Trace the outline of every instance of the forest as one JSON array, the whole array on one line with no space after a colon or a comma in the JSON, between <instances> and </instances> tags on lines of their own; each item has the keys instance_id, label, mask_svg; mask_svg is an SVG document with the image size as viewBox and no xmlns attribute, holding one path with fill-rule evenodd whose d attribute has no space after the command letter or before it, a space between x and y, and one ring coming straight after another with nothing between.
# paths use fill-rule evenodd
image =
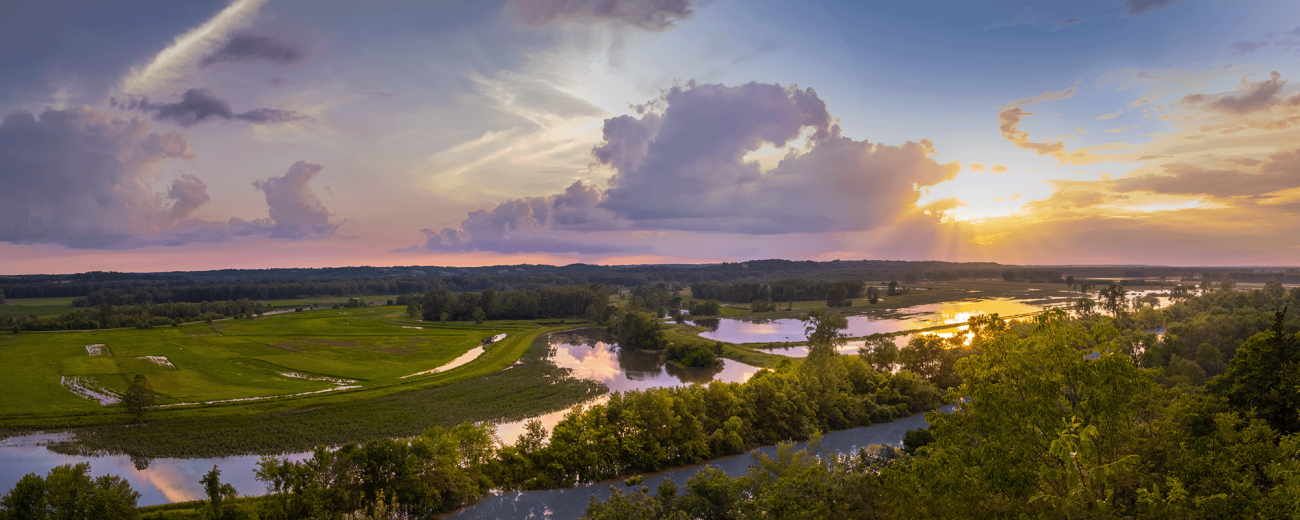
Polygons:
<instances>
[{"instance_id":1,"label":"forest","mask_svg":"<svg viewBox=\"0 0 1300 520\"><path fill-rule=\"evenodd\" d=\"M467 268L431 266L237 270L155 273L92 272L63 275L22 275L0 276L0 289L10 298L86 297L85 306L95 306L105 300L114 305L140 304L148 302L187 302L286 299L323 296L364 296L423 293L442 288L455 292L504 291L546 287L599 284L618 288L673 282L686 286L702 282L768 284L797 278L842 282L855 280L944 281L980 278L998 278L1010 270L1022 281L1060 282L1062 277L1141 280L1148 278L1179 280L1300 283L1300 270L1221 267L1030 266L928 261L913 262L876 260L823 262L779 260L754 260L745 262L693 265L604 266L583 264L555 266L529 264ZM750 302L753 298L726 301ZM90 295L106 290L93 300Z\"/></svg>"},{"instance_id":2,"label":"forest","mask_svg":"<svg viewBox=\"0 0 1300 520\"><path fill-rule=\"evenodd\" d=\"M816 439L819 432L886 421L949 403L959 405L955 413L929 413L930 429L908 432L902 449L876 448L837 456L783 445L775 457L759 457L743 476L705 468L685 482L638 488L635 476L608 501L589 504L587 518L979 518L1021 516L1053 518L1294 518L1300 508L1300 291L1273 282L1264 289L1237 292L1228 283L1185 294L1162 310L1118 294L1114 306L1055 309L1021 322L991 316L973 316L965 333L948 338L920 334L901 347L882 337L873 338L855 355L837 355L846 321L831 309L815 309L806 316L809 357L761 371L744 383L716 383L615 394L607 402L573 410L549 432L534 422L512 445L498 443L491 427L470 424L426 430L421 436L317 449L307 461L264 458L257 475L272 492L261 498L231 500L216 475L205 476L210 498L195 507L203 518L423 518L469 505L493 490L554 488L652 472L792 440ZM5 518L55 518L68 508L133 506L132 491L116 481L89 481L68 467L26 477L0 501Z\"/></svg>"}]
</instances>

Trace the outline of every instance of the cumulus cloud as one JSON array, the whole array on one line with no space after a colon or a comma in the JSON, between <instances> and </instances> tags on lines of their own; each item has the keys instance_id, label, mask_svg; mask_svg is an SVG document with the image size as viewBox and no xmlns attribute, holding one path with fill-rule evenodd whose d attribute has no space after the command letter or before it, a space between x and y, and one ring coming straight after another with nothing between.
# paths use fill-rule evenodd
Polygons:
<instances>
[{"instance_id":1,"label":"cumulus cloud","mask_svg":"<svg viewBox=\"0 0 1300 520\"><path fill-rule=\"evenodd\" d=\"M1138 16L1164 8L1180 2L1182 0L1122 0L1121 2L1125 14L1129 16Z\"/></svg>"},{"instance_id":2,"label":"cumulus cloud","mask_svg":"<svg viewBox=\"0 0 1300 520\"><path fill-rule=\"evenodd\" d=\"M199 63L200 67L205 67L227 62L237 62L266 61L279 65L285 65L295 63L301 60L305 55L302 50L270 37L240 34L232 37L219 49L203 58Z\"/></svg>"},{"instance_id":3,"label":"cumulus cloud","mask_svg":"<svg viewBox=\"0 0 1300 520\"><path fill-rule=\"evenodd\" d=\"M209 200L204 183L195 176L184 174L174 180L165 195L153 192L154 166L167 159L193 159L190 142L181 134L149 132L149 122L139 118L109 118L85 106L66 110L47 109L39 117L23 111L8 115L0 126L0 206L0 241L15 243L53 243L75 248L121 249L158 245L175 245L194 240L224 240L234 236L261 233L262 223L233 220L228 223L211 223L192 218L194 210Z\"/></svg>"},{"instance_id":4,"label":"cumulus cloud","mask_svg":"<svg viewBox=\"0 0 1300 520\"><path fill-rule=\"evenodd\" d=\"M268 179L259 188L266 192L272 219L209 221L194 217L195 211L210 200L204 181L194 175L182 174L172 180L164 193L154 192L158 165L167 160L194 158L190 143L183 134L150 132L150 122L141 118L109 117L84 106L65 110L47 109L38 116L27 112L13 112L0 123L0 242L57 244L73 248L124 249L195 242L223 242L239 237L271 237L295 239L329 235L337 224L328 222L328 213L305 185L320 167L299 162L285 177Z\"/></svg>"},{"instance_id":5,"label":"cumulus cloud","mask_svg":"<svg viewBox=\"0 0 1300 520\"><path fill-rule=\"evenodd\" d=\"M154 232L170 226L208 198L201 182L189 175L176 180L167 196L156 195L151 188L154 165L169 159L192 159L191 145L182 134L172 133L160 134L149 131L149 122L139 118L109 118L85 106L63 110L46 109L39 117L25 111L7 115L0 127L0 241L15 243L54 243L77 247L114 247L138 234Z\"/></svg>"},{"instance_id":6,"label":"cumulus cloud","mask_svg":"<svg viewBox=\"0 0 1300 520\"><path fill-rule=\"evenodd\" d=\"M693 6L696 2L692 0L513 0L511 4L515 11L526 24L537 25L565 21L610 21L622 23L653 31L661 31L675 26L676 22L688 19L694 14Z\"/></svg>"},{"instance_id":7,"label":"cumulus cloud","mask_svg":"<svg viewBox=\"0 0 1300 520\"><path fill-rule=\"evenodd\" d=\"M174 223L192 216L196 209L210 200L209 196L206 192L206 184L198 177L188 174L184 174L174 180L169 190L167 197L176 201L172 204L170 220Z\"/></svg>"},{"instance_id":8,"label":"cumulus cloud","mask_svg":"<svg viewBox=\"0 0 1300 520\"><path fill-rule=\"evenodd\" d=\"M991 172L996 173L1005 172L1009 170L1007 166L1001 165L993 165L990 169Z\"/></svg>"},{"instance_id":9,"label":"cumulus cloud","mask_svg":"<svg viewBox=\"0 0 1300 520\"><path fill-rule=\"evenodd\" d=\"M973 171L984 171L986 166L981 163L972 163L967 167Z\"/></svg>"},{"instance_id":10,"label":"cumulus cloud","mask_svg":"<svg viewBox=\"0 0 1300 520\"><path fill-rule=\"evenodd\" d=\"M179 102L171 103L151 103L146 97L132 98L120 103L114 98L110 98L110 105L114 107L154 114L154 119L169 121L188 127L203 121L213 119L230 120L234 119L246 121L256 124L283 123L311 119L295 111L267 108L257 109L238 114L234 113L229 103L207 89L196 88L186 90Z\"/></svg>"},{"instance_id":11,"label":"cumulus cloud","mask_svg":"<svg viewBox=\"0 0 1300 520\"><path fill-rule=\"evenodd\" d=\"M929 140L893 146L857 141L844 136L814 90L753 83L733 87L690 84L670 89L636 116L626 115L605 120L602 143L591 150L596 162L616 171L605 190L578 182L561 194L508 201L491 211L473 211L458 229L425 230L430 250L466 250L575 252L581 245L571 239L574 232L628 229L696 231L756 235L867 230L917 212L918 189L952 179L961 168L957 162L942 164L930 157L936 153ZM799 140L806 135L801 149L791 149L775 168L764 172L758 163L744 158L765 146L784 148ZM927 208L935 220L958 202ZM553 240L543 245L530 241L545 236Z\"/></svg>"},{"instance_id":12,"label":"cumulus cloud","mask_svg":"<svg viewBox=\"0 0 1300 520\"><path fill-rule=\"evenodd\" d=\"M309 182L322 170L323 166L300 160L292 165L282 177L271 177L264 181L254 181L253 186L264 192L273 226L270 231L270 237L295 240L331 236L340 223L330 222L331 213L310 188Z\"/></svg>"}]
</instances>

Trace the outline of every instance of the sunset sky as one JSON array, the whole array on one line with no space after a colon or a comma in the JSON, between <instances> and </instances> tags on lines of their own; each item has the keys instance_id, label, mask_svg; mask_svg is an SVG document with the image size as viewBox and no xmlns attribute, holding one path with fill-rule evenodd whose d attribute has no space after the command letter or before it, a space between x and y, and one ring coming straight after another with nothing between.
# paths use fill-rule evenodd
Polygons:
<instances>
[{"instance_id":1,"label":"sunset sky","mask_svg":"<svg viewBox=\"0 0 1300 520\"><path fill-rule=\"evenodd\" d=\"M1187 0L1001 1L558 0L325 2L266 0L156 2L6 2L0 10L0 274L345 266L709 262L766 258L938 260L1049 264L1297 265L1300 257L1300 79L1300 2Z\"/></svg>"}]
</instances>

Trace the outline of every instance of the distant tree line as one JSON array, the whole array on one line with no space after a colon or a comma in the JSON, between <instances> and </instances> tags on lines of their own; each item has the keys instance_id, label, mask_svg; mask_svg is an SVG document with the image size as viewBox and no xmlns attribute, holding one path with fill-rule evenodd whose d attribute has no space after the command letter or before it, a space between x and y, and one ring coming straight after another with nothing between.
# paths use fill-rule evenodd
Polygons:
<instances>
[{"instance_id":1,"label":"distant tree line","mask_svg":"<svg viewBox=\"0 0 1300 520\"><path fill-rule=\"evenodd\" d=\"M860 280L834 281L807 279L789 279L771 283L744 283L698 282L690 285L692 296L697 299L710 299L728 302L751 302L755 300L777 302L819 300L827 300L832 293L842 291L842 298L861 298L865 293L866 283Z\"/></svg>"},{"instance_id":2,"label":"distant tree line","mask_svg":"<svg viewBox=\"0 0 1300 520\"><path fill-rule=\"evenodd\" d=\"M493 320L512 319L584 318L590 315L598 321L604 321L609 305L609 292L603 285L593 284L584 286L545 287L537 289L498 292L492 289L486 289L479 292L464 292L456 293L444 288L429 291L420 298L420 314L425 321Z\"/></svg>"},{"instance_id":3,"label":"distant tree line","mask_svg":"<svg viewBox=\"0 0 1300 520\"><path fill-rule=\"evenodd\" d=\"M243 300L194 303L151 303L117 306L103 302L92 308L76 310L55 316L0 317L0 330L13 332L30 331L80 330L132 327L139 328L150 328L197 321L210 321L234 317L241 318L263 314L271 309L269 305L245 299Z\"/></svg>"}]
</instances>

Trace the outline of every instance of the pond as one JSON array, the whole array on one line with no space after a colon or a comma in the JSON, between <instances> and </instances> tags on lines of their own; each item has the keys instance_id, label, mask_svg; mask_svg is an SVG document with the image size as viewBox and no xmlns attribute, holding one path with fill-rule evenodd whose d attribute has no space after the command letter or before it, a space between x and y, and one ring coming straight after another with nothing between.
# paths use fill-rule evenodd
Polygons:
<instances>
[{"instance_id":1,"label":"pond","mask_svg":"<svg viewBox=\"0 0 1300 520\"><path fill-rule=\"evenodd\" d=\"M484 500L449 516L455 518L577 518L583 515L591 497L604 501L609 497L611 484L626 492L630 490L617 481L563 489L504 493ZM820 448L822 453L851 453L870 445L888 445L900 447L906 431L929 427L923 413L891 422L833 432L824 435ZM725 471L730 476L738 476L746 473L758 454L775 455L776 447L768 446L752 450L745 454L712 460L702 464L684 467L644 476L644 484L653 491L665 479L672 479L680 491L684 488L687 480L706 465ZM950 414L956 407L946 406L941 409ZM796 448L804 448L807 443L797 443Z\"/></svg>"},{"instance_id":2,"label":"pond","mask_svg":"<svg viewBox=\"0 0 1300 520\"><path fill-rule=\"evenodd\" d=\"M46 443L70 440L66 434L34 434L0 439L0 496L8 492L23 475L34 472L43 475L57 465L82 462L91 463L91 476L118 475L129 481L133 489L141 493L140 506L206 498L199 480L215 465L222 471L221 480L234 486L241 495L261 495L267 491L253 476L261 457L252 455L205 459L186 459L164 458L148 460L133 459L125 455L75 456L58 454L46 449ZM713 381L744 382L759 369L726 359L720 369L689 369L660 363L658 353L619 350L610 336L598 328L552 334L549 338L551 349L549 361L571 370L574 376L603 382L613 391L626 391ZM511 444L523 430L526 420L498 425L498 437ZM562 419L567 409L536 417L549 430ZM310 453L290 453L280 457L298 461L310 458ZM584 405L602 402L608 397L602 396Z\"/></svg>"}]
</instances>

